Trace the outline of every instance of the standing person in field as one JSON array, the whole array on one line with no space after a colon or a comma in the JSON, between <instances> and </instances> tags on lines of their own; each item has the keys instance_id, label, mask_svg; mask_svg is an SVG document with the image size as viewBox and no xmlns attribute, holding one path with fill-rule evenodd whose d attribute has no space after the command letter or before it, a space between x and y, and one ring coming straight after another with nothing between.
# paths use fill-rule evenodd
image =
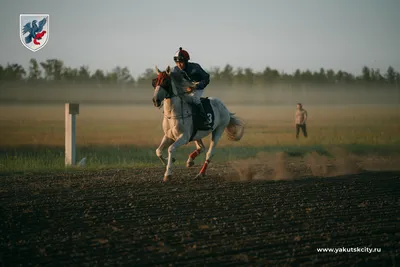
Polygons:
<instances>
[{"instance_id":1,"label":"standing person in field","mask_svg":"<svg viewBox=\"0 0 400 267\"><path fill-rule=\"evenodd\" d=\"M300 129L301 129L305 138L307 138L307 134L306 123L308 115L307 111L304 109L301 103L297 103L297 108L295 114L295 118L296 136L297 140L299 135Z\"/></svg>"},{"instance_id":2,"label":"standing person in field","mask_svg":"<svg viewBox=\"0 0 400 267\"><path fill-rule=\"evenodd\" d=\"M199 82L192 88L187 88L189 98L191 103L195 105L204 123L204 127L210 129L211 127L203 107L200 99L203 94L204 90L210 82L210 75L197 63L189 62L190 58L189 54L185 49L184 51L181 46L173 58L176 64L172 71L173 72L178 72L182 71L194 82Z\"/></svg>"}]
</instances>

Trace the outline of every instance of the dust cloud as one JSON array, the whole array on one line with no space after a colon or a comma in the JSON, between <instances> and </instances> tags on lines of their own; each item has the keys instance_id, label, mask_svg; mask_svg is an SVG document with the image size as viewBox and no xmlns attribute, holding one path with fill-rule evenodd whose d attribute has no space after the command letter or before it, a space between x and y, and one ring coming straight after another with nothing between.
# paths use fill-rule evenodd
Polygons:
<instances>
[{"instance_id":1,"label":"dust cloud","mask_svg":"<svg viewBox=\"0 0 400 267\"><path fill-rule=\"evenodd\" d=\"M275 154L267 153L259 153L256 157L248 159L233 161L229 163L234 171L227 179L235 181L269 180L273 181L284 180L293 180L308 177L317 177L321 178L350 175L361 173L367 171L399 171L400 155L383 156L370 154L368 155L356 155L347 151L342 148L331 148L326 150L331 156L322 155L315 151L306 154L302 157L297 157L291 156L286 152L279 152Z\"/></svg>"}]
</instances>

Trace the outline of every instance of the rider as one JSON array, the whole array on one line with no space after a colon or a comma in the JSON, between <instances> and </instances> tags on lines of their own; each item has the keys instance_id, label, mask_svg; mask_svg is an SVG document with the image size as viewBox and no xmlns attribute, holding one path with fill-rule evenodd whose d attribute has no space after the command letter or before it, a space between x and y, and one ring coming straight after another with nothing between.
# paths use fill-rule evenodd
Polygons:
<instances>
[{"instance_id":1,"label":"rider","mask_svg":"<svg viewBox=\"0 0 400 267\"><path fill-rule=\"evenodd\" d=\"M202 119L204 123L204 127L209 128L211 127L207 117L200 99L206 87L210 81L210 75L197 63L192 62L188 62L190 59L189 53L185 50L183 50L181 46L178 51L173 58L177 65L173 68L172 72L177 72L184 71L190 79L194 82L199 82L192 87L187 89L191 91L188 95L191 101L196 107L199 112Z\"/></svg>"}]
</instances>

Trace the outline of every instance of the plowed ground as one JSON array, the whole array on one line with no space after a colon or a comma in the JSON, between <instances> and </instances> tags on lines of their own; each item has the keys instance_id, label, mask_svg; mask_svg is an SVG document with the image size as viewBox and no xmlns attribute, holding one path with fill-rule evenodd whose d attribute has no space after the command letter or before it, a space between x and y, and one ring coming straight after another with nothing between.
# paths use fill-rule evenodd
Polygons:
<instances>
[{"instance_id":1,"label":"plowed ground","mask_svg":"<svg viewBox=\"0 0 400 267\"><path fill-rule=\"evenodd\" d=\"M0 262L5 266L146 266L211 266L230 266L234 265L257 266L300 266L304 265L347 266L395 266L400 264L400 201L400 174L395 172L378 173L370 172L340 177L320 178L304 178L288 181L232 181L227 170L229 166L210 167L208 176L201 180L192 180L197 170L175 167L173 180L165 185L161 181L164 169L160 167L139 169L112 170L55 174L2 176L0 180ZM317 248L349 248L362 247L381 248L381 253L318 253Z\"/></svg>"}]
</instances>

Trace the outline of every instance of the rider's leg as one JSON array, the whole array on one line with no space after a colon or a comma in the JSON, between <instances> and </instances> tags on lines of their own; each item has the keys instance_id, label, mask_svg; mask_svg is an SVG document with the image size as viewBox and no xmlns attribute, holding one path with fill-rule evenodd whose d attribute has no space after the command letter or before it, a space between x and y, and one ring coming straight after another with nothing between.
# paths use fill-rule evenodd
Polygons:
<instances>
[{"instance_id":1,"label":"rider's leg","mask_svg":"<svg viewBox=\"0 0 400 267\"><path fill-rule=\"evenodd\" d=\"M195 90L193 94L200 99L202 97L204 90Z\"/></svg>"},{"instance_id":2,"label":"rider's leg","mask_svg":"<svg viewBox=\"0 0 400 267\"><path fill-rule=\"evenodd\" d=\"M193 100L193 102L199 112L201 118L205 127L209 127L210 125L209 121L208 123L208 118L201 102L200 96L201 97L203 93L203 90L195 90L192 96Z\"/></svg>"}]
</instances>

